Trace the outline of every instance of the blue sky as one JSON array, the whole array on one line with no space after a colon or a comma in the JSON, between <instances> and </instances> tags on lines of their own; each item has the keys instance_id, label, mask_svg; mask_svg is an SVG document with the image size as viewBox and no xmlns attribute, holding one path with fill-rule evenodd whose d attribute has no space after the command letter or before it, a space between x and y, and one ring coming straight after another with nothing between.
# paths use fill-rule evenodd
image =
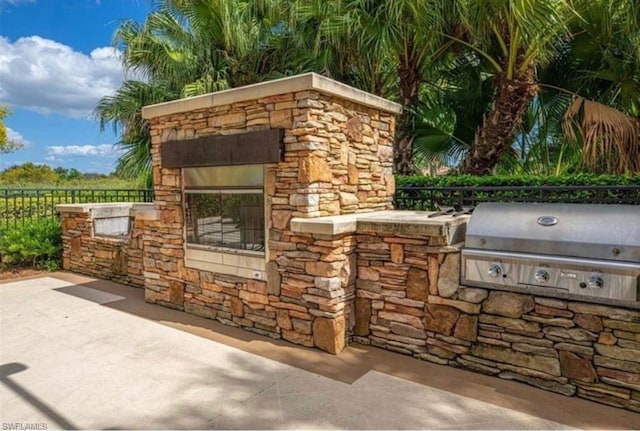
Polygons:
<instances>
[{"instance_id":1,"label":"blue sky","mask_svg":"<svg viewBox=\"0 0 640 431\"><path fill-rule=\"evenodd\" d=\"M119 53L112 47L112 35L121 21L127 19L143 21L150 9L151 0L0 0L0 104L8 104L13 114L5 119L10 138L26 143L26 148L11 154L0 154L0 170L22 162L45 163L55 167L76 168L84 172L108 173L113 171L117 154L112 146L117 140L111 129L100 132L98 123L91 116L93 108L102 96L113 94L124 78L119 59Z\"/></svg>"}]
</instances>

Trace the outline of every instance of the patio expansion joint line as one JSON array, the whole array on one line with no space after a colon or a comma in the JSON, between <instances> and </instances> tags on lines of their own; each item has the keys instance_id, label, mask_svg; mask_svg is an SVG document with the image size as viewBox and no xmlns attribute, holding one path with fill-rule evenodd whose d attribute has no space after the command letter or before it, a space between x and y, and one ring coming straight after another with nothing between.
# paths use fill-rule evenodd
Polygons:
<instances>
[{"instance_id":1,"label":"patio expansion joint line","mask_svg":"<svg viewBox=\"0 0 640 431\"><path fill-rule=\"evenodd\" d=\"M251 395L247 398L238 402L239 405L233 408L233 410L244 407L246 403L265 392L275 387L281 382L289 378L289 376L285 376L280 379L273 382L267 386L261 389L257 392ZM214 423L221 417L227 414L229 412L221 412L207 421L209 423ZM278 404L281 409L280 402L280 396L278 391Z\"/></svg>"}]
</instances>

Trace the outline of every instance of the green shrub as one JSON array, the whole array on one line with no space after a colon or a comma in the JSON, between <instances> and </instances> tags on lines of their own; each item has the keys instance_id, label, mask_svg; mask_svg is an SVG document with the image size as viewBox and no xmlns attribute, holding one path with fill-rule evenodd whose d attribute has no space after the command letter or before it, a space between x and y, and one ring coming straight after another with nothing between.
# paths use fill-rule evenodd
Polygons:
<instances>
[{"instance_id":1,"label":"green shrub","mask_svg":"<svg viewBox=\"0 0 640 431\"><path fill-rule=\"evenodd\" d=\"M32 219L4 229L0 233L0 253L4 263L16 265L27 264L35 266L43 266L47 269L58 269L62 247L61 228L59 219L46 219Z\"/></svg>"},{"instance_id":2,"label":"green shrub","mask_svg":"<svg viewBox=\"0 0 640 431\"><path fill-rule=\"evenodd\" d=\"M476 186L480 187L499 186L579 186L600 185L604 186L611 185L640 185L640 175L631 176L598 175L590 174L570 174L572 175L556 176L518 175L510 176L483 176L461 175L427 176L416 175L412 176L396 176L396 187L445 187Z\"/></svg>"}]
</instances>

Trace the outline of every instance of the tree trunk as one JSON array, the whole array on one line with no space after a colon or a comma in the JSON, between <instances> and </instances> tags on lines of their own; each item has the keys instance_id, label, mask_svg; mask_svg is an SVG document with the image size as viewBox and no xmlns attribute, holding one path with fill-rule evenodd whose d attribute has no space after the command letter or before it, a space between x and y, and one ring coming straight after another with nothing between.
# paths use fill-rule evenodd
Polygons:
<instances>
[{"instance_id":1,"label":"tree trunk","mask_svg":"<svg viewBox=\"0 0 640 431\"><path fill-rule=\"evenodd\" d=\"M538 87L535 78L534 66L530 65L523 73L517 74L511 79L507 79L506 74L502 73L496 76L496 91L490 109L483 117L483 123L476 133L472 147L464 162L463 173L475 175L490 175L494 167L499 163L502 156L512 146L514 133L521 123L528 104L537 93ZM518 70L521 64L516 64L514 69Z\"/></svg>"},{"instance_id":2,"label":"tree trunk","mask_svg":"<svg viewBox=\"0 0 640 431\"><path fill-rule=\"evenodd\" d=\"M414 137L407 130L403 130L402 125L398 133L398 135L394 141L394 157L395 173L402 175L412 175L416 173L416 169L413 160L413 145ZM408 114L404 113L400 115L406 116Z\"/></svg>"},{"instance_id":3,"label":"tree trunk","mask_svg":"<svg viewBox=\"0 0 640 431\"><path fill-rule=\"evenodd\" d=\"M400 81L401 102L403 106L403 111L399 117L396 138L394 141L394 166L396 174L407 175L411 175L416 173L416 169L413 161L413 145L415 137L412 132L413 112L414 107L417 105L419 97L418 93L421 77L418 63L418 59L413 56L414 51L412 43L408 43L408 48L409 58L400 58L398 69L398 74Z\"/></svg>"}]
</instances>

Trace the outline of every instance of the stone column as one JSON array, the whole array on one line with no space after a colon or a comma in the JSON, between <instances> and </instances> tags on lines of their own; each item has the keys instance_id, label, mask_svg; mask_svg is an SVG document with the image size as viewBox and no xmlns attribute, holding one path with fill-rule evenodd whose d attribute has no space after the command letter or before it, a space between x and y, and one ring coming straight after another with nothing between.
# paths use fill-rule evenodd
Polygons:
<instances>
[{"instance_id":1,"label":"stone column","mask_svg":"<svg viewBox=\"0 0 640 431\"><path fill-rule=\"evenodd\" d=\"M267 193L270 197L271 211L268 266L270 270L269 285L276 285L282 303L295 304L305 309L306 318L312 323L310 333L297 331L295 325L282 332L283 338L302 344L315 346L335 354L343 349L353 324L349 322L355 290L355 242L351 232L314 232L306 225L294 226L291 220L343 215L390 209L395 188L392 172L392 141L394 126L393 114L346 100L338 94L328 94L321 91L304 91L295 94L279 103L287 103L294 111L292 127L285 132L285 160L270 172L267 183ZM284 308L279 311L280 320L286 327L292 316L292 310Z\"/></svg>"},{"instance_id":2,"label":"stone column","mask_svg":"<svg viewBox=\"0 0 640 431\"><path fill-rule=\"evenodd\" d=\"M398 105L315 74L298 76L144 108L143 115L150 121L152 133L152 155L156 196L157 220L147 220L144 229L144 267L148 301L179 308L260 333L337 353L344 347L355 282L354 242L351 234L342 233L319 236L291 227L295 218L308 219L391 209L395 189L392 171L392 142ZM185 247L181 175L180 170L162 167L161 148L166 141L178 141L217 135L239 134L277 128L284 131L284 153L281 162L266 164L265 188L266 226L265 281L259 281L194 269L185 264Z\"/></svg>"}]
</instances>

